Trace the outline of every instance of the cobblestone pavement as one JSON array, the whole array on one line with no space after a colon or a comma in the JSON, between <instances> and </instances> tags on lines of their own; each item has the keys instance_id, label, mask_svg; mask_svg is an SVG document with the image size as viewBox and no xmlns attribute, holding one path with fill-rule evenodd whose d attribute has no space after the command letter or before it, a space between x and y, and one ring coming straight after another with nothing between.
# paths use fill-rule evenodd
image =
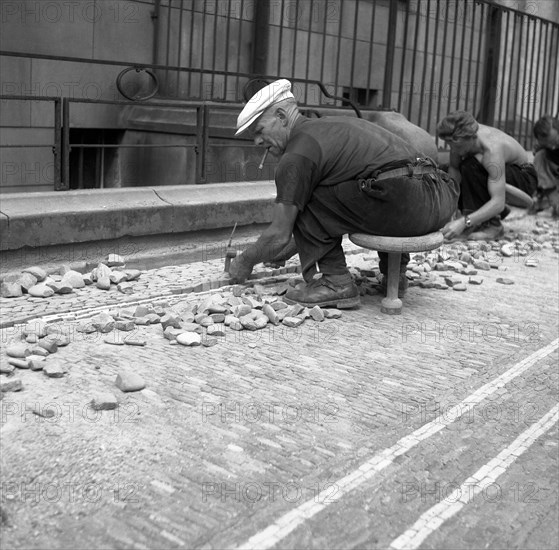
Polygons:
<instances>
[{"instance_id":1,"label":"cobblestone pavement","mask_svg":"<svg viewBox=\"0 0 559 550\"><path fill-rule=\"evenodd\" d=\"M136 327L136 336L146 340L147 346L110 346L96 333L89 335L73 331L76 320L104 308L145 301L179 304L198 302L203 294L168 292L193 286L220 274L222 260L152 270L142 274L136 294L128 296L87 287L74 296L38 301L1 302L3 318L15 325L2 329L2 363L6 347L20 338L19 322L32 317L62 318L73 340L53 356L69 370L63 378L48 378L39 371L17 370L25 389L2 394L2 548L418 548L556 548L559 542L557 401L558 385L558 255L548 246L537 251L538 267L530 267L518 256L503 259L502 268L483 272L484 283L461 292L410 287L400 317L380 313L380 295L363 295L361 307L320 323L308 319L298 329L270 325L262 331L227 332L214 347L169 345L158 325ZM123 368L141 375L148 385L143 391L123 393L114 386L115 377ZM94 391L111 391L118 397L118 409L94 411L89 404ZM355 268L370 268L375 253L358 251L347 258ZM528 232L539 218L519 218L508 224ZM512 279L512 286L497 283L501 277ZM275 277L297 277L296 273L274 273Z\"/></svg>"}]
</instances>

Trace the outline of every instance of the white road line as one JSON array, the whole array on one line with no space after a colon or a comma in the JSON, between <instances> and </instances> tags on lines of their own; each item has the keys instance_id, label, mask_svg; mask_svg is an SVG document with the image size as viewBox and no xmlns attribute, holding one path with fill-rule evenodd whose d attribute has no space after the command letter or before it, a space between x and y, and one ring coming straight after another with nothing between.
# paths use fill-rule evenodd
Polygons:
<instances>
[{"instance_id":1,"label":"white road line","mask_svg":"<svg viewBox=\"0 0 559 550\"><path fill-rule=\"evenodd\" d=\"M481 402L497 390L527 370L539 361L557 349L559 344L559 338L518 363L504 373L474 392L460 403L412 433L399 440L395 445L378 453L353 472L342 478L314 497L282 516L272 524L250 538L245 542L238 546L238 550L266 550L274 546L299 526L331 504L342 498L346 494L374 477L393 462L396 457L406 452L460 418L471 406ZM339 491L332 495L332 485Z\"/></svg>"},{"instance_id":2,"label":"white road line","mask_svg":"<svg viewBox=\"0 0 559 550\"><path fill-rule=\"evenodd\" d=\"M422 514L412 527L391 542L390 548L397 550L414 550L432 533L437 529L448 519L457 513L479 493L494 483L498 477L542 435L548 431L559 419L559 405L555 405L547 414L525 431L510 445L470 477L457 489L440 502Z\"/></svg>"}]
</instances>

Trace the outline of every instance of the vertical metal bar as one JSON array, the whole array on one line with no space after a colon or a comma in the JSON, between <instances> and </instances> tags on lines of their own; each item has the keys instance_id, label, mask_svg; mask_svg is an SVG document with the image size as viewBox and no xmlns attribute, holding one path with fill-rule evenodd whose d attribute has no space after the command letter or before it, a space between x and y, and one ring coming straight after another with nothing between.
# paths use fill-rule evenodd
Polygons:
<instances>
[{"instance_id":1,"label":"vertical metal bar","mask_svg":"<svg viewBox=\"0 0 559 550\"><path fill-rule=\"evenodd\" d=\"M308 78L310 78L310 73L309 69L310 63L310 55L312 31L312 25L314 9L314 0L310 0L309 23L308 33L307 38L307 51L305 68L305 72ZM305 84L305 104L308 104L308 84Z\"/></svg>"},{"instance_id":2,"label":"vertical metal bar","mask_svg":"<svg viewBox=\"0 0 559 550\"><path fill-rule=\"evenodd\" d=\"M473 5L472 14L471 30L469 56L467 74L466 90L465 107L465 111L471 111L468 106L469 98L469 90L470 86L471 72L473 52L474 32L475 25L476 7L477 5L474 1Z\"/></svg>"},{"instance_id":3,"label":"vertical metal bar","mask_svg":"<svg viewBox=\"0 0 559 550\"><path fill-rule=\"evenodd\" d=\"M481 3L480 26L478 31L479 35L477 57L476 68L474 100L473 99L474 108L474 112L479 113L480 109L477 108L478 90L480 87L479 73L481 64L480 59L482 51L483 37L486 31L485 29L486 13L486 5ZM476 113L476 117L478 116Z\"/></svg>"},{"instance_id":4,"label":"vertical metal bar","mask_svg":"<svg viewBox=\"0 0 559 550\"><path fill-rule=\"evenodd\" d=\"M445 16L444 20L443 43L441 49L441 67L440 78L439 91L437 105L437 120L440 120L442 115L441 110L441 105L444 87L445 54L446 49L448 22L447 18ZM446 0L446 9L445 13L448 14L448 0Z\"/></svg>"},{"instance_id":5,"label":"vertical metal bar","mask_svg":"<svg viewBox=\"0 0 559 550\"><path fill-rule=\"evenodd\" d=\"M543 49L544 54L543 58L544 58L542 66L542 105L543 111L540 111L540 116L546 112L547 112L548 100L549 95L548 92L548 88L546 85L546 75L549 75L548 62L549 38L549 23L544 21L545 31L545 37Z\"/></svg>"},{"instance_id":6,"label":"vertical metal bar","mask_svg":"<svg viewBox=\"0 0 559 550\"><path fill-rule=\"evenodd\" d=\"M70 160L69 161L70 153L70 99L66 97L62 99L62 119L63 123L62 130L62 183L59 190L68 190L70 182L69 172Z\"/></svg>"},{"instance_id":7,"label":"vertical metal bar","mask_svg":"<svg viewBox=\"0 0 559 550\"><path fill-rule=\"evenodd\" d=\"M468 3L464 2L462 5L464 6L462 30L461 39L460 57L459 64L458 80L457 89L456 108L460 110L460 102L462 94L462 85L464 53L465 43L466 24L467 18L467 9Z\"/></svg>"},{"instance_id":8,"label":"vertical metal bar","mask_svg":"<svg viewBox=\"0 0 559 550\"><path fill-rule=\"evenodd\" d=\"M559 26L554 25L555 43L555 50L554 55L550 58L556 60L553 64L553 76L551 88L553 95L551 99L551 104L549 110L553 116L558 117L559 115L557 111L558 106L557 102L559 99L558 92L559 86L556 82L559 73L559 69L558 65L556 61L559 57Z\"/></svg>"},{"instance_id":9,"label":"vertical metal bar","mask_svg":"<svg viewBox=\"0 0 559 550\"><path fill-rule=\"evenodd\" d=\"M494 125L496 95L498 79L498 73L500 54L501 26L501 10L495 6L491 5L489 15L490 19L487 36L484 75L482 90L482 104L479 123L490 125Z\"/></svg>"},{"instance_id":10,"label":"vertical metal bar","mask_svg":"<svg viewBox=\"0 0 559 550\"><path fill-rule=\"evenodd\" d=\"M278 56L277 73L279 77L281 74L281 55L283 48L283 32L284 10L284 4L283 0L280 0L280 18L279 27L278 50Z\"/></svg>"},{"instance_id":11,"label":"vertical metal bar","mask_svg":"<svg viewBox=\"0 0 559 550\"><path fill-rule=\"evenodd\" d=\"M503 112L506 105L505 98L505 93L506 93L508 97L508 88L505 92L505 79L507 70L505 61L507 58L509 30L509 25L510 11L505 11L503 17L507 16L506 17L506 24L502 39L503 41L502 60L503 58L500 92L500 104L499 121L506 120L507 112Z\"/></svg>"},{"instance_id":12,"label":"vertical metal bar","mask_svg":"<svg viewBox=\"0 0 559 550\"><path fill-rule=\"evenodd\" d=\"M177 66L181 67L182 58L183 36L183 22L184 4L184 0L180 0L180 6L179 29L178 54L178 59ZM176 75L175 97L178 98L180 97L180 83L183 73L179 70Z\"/></svg>"},{"instance_id":13,"label":"vertical metal bar","mask_svg":"<svg viewBox=\"0 0 559 550\"><path fill-rule=\"evenodd\" d=\"M343 25L342 27L343 15L343 1L340 1L340 12L338 28L338 46L336 60L335 83L335 95L342 95L338 93L339 89L339 71L342 43Z\"/></svg>"},{"instance_id":14,"label":"vertical metal bar","mask_svg":"<svg viewBox=\"0 0 559 550\"><path fill-rule=\"evenodd\" d=\"M192 69L193 67L193 58L194 44L193 40L194 36L195 7L194 2L196 0L191 0L191 19L189 39L190 40L189 47L189 63L188 67ZM192 73L188 72L188 98L192 97Z\"/></svg>"},{"instance_id":15,"label":"vertical metal bar","mask_svg":"<svg viewBox=\"0 0 559 550\"><path fill-rule=\"evenodd\" d=\"M543 26L543 21L539 19L538 23L539 29L538 35L539 37L537 50L538 56L538 62L536 67L535 82L535 87L534 91L536 95L539 88L540 80L540 68L541 62L539 62L540 56L542 51L541 46L542 46ZM536 107L538 101L534 100L532 109L531 118L532 124L537 120ZM539 104L541 105L543 101L543 85L540 92L540 99ZM530 146L533 147L533 133L534 132L530 131Z\"/></svg>"},{"instance_id":16,"label":"vertical metal bar","mask_svg":"<svg viewBox=\"0 0 559 550\"><path fill-rule=\"evenodd\" d=\"M217 32L218 10L219 3L216 1L214 4L215 8L214 15L213 38L212 43L213 54L212 59L212 67L211 67L213 71L217 70L216 64L218 43L222 42L218 39ZM211 77L210 100L214 100L215 80L215 73L211 72Z\"/></svg>"},{"instance_id":17,"label":"vertical metal bar","mask_svg":"<svg viewBox=\"0 0 559 550\"><path fill-rule=\"evenodd\" d=\"M522 25L524 32L524 39L521 33L521 42L524 47L519 51L519 59L522 64L522 86L520 89L520 111L518 119L518 130L515 137L518 142L520 142L522 138L522 118L524 115L524 108L526 104L526 82L528 75L527 67L526 66L528 62L528 33L530 25L529 21L526 21L526 26L524 26L524 18L521 14ZM515 131L517 126L515 121L514 127Z\"/></svg>"},{"instance_id":18,"label":"vertical metal bar","mask_svg":"<svg viewBox=\"0 0 559 550\"><path fill-rule=\"evenodd\" d=\"M423 67L421 83L421 92L419 104L418 123L419 126L422 126L422 119L423 107L425 96L425 84L427 69L427 65L429 42L429 38L430 16L429 18L431 4L430 4L431 0L426 0L427 2L426 16L425 31L425 36L423 58ZM431 70L434 72L434 65Z\"/></svg>"},{"instance_id":19,"label":"vertical metal bar","mask_svg":"<svg viewBox=\"0 0 559 550\"><path fill-rule=\"evenodd\" d=\"M228 48L230 37L231 15L231 2L226 3L228 6L226 24L225 47L225 71L229 72L229 62L230 60ZM229 84L228 75L225 75L223 81L224 90L223 91L223 99L227 101L228 95L228 88ZM238 47L240 50L240 43Z\"/></svg>"},{"instance_id":20,"label":"vertical metal bar","mask_svg":"<svg viewBox=\"0 0 559 550\"><path fill-rule=\"evenodd\" d=\"M371 34L369 42L368 70L367 80L367 84L366 101L368 107L370 105L371 75L372 74L373 58L374 32L375 27L376 7L376 2L372 2L371 21ZM404 33L404 45L403 56L405 53L405 45L407 37L406 34L408 33ZM401 101L401 88L399 91L399 101ZM406 10L406 22L407 20L408 10ZM402 61L402 73L403 71L403 59ZM398 111L400 107L399 104Z\"/></svg>"},{"instance_id":21,"label":"vertical metal bar","mask_svg":"<svg viewBox=\"0 0 559 550\"><path fill-rule=\"evenodd\" d=\"M167 17L167 34L166 43L167 41L166 48L166 65L169 66L170 64L170 47L171 39L170 41L171 26L171 22L172 18L171 14L172 10L172 4L173 0L168 0ZM167 68L165 71L165 86L168 94L169 84L169 71Z\"/></svg>"},{"instance_id":22,"label":"vertical metal bar","mask_svg":"<svg viewBox=\"0 0 559 550\"><path fill-rule=\"evenodd\" d=\"M78 166L78 182L77 189L83 189L84 187L83 166L84 168L84 155L85 151L83 147L79 147ZM83 146L84 141L84 137L82 133L81 137L80 142Z\"/></svg>"},{"instance_id":23,"label":"vertical metal bar","mask_svg":"<svg viewBox=\"0 0 559 550\"><path fill-rule=\"evenodd\" d=\"M161 0L155 0L154 9L152 16L152 20L154 24L154 35L152 53L153 64L159 64L159 50L160 28L160 18L161 4Z\"/></svg>"},{"instance_id":24,"label":"vertical metal bar","mask_svg":"<svg viewBox=\"0 0 559 550\"><path fill-rule=\"evenodd\" d=\"M358 38L358 17L360 2L359 0L355 1L355 8L353 30L352 56L351 60L350 77L350 98L357 102L354 92L354 84L356 49Z\"/></svg>"},{"instance_id":25,"label":"vertical metal bar","mask_svg":"<svg viewBox=\"0 0 559 550\"><path fill-rule=\"evenodd\" d=\"M291 69L291 76L296 77L295 70L297 59L297 46L298 26L299 4L299 0L296 0L295 7L296 11L296 15L294 24L293 29L293 49Z\"/></svg>"},{"instance_id":26,"label":"vertical metal bar","mask_svg":"<svg viewBox=\"0 0 559 550\"><path fill-rule=\"evenodd\" d=\"M439 26L440 4L440 0L436 0L436 8L435 31L433 47L433 60L431 72L430 89L428 111L427 120L427 124L426 129L429 131L431 128L431 120L433 100L433 92L435 84L434 81L436 62L437 52L438 32Z\"/></svg>"},{"instance_id":27,"label":"vertical metal bar","mask_svg":"<svg viewBox=\"0 0 559 550\"><path fill-rule=\"evenodd\" d=\"M418 9L416 15L415 31L414 35L413 56L411 77L410 84L410 96L408 108L408 114L407 118L411 121L411 116L413 100L414 84L415 71L416 63L416 58L418 37L419 21L420 16L419 12L420 0L417 0L418 4ZM383 105L384 107L384 100Z\"/></svg>"},{"instance_id":28,"label":"vertical metal bar","mask_svg":"<svg viewBox=\"0 0 559 550\"><path fill-rule=\"evenodd\" d=\"M200 45L201 52L200 67L199 83L198 90L198 94L197 96L200 100L203 96L203 70L205 67L205 57L206 49L205 45L206 33L206 14L206 6L207 5L203 4L202 21L202 35Z\"/></svg>"},{"instance_id":29,"label":"vertical metal bar","mask_svg":"<svg viewBox=\"0 0 559 550\"><path fill-rule=\"evenodd\" d=\"M241 70L241 60L243 59L241 46L242 42L243 15L244 13L244 0L241 0L240 9L237 42L239 46L237 50L237 72L246 72ZM239 78L237 77L235 82L236 96L239 91Z\"/></svg>"},{"instance_id":30,"label":"vertical metal bar","mask_svg":"<svg viewBox=\"0 0 559 550\"><path fill-rule=\"evenodd\" d=\"M383 88L383 98L382 103L384 108L389 108L391 103L392 89L392 84L394 65L395 44L398 7L398 0L390 0L389 9L387 47ZM417 17L419 20L419 13Z\"/></svg>"},{"instance_id":31,"label":"vertical metal bar","mask_svg":"<svg viewBox=\"0 0 559 550\"><path fill-rule=\"evenodd\" d=\"M61 162L62 140L62 118L61 99L57 97L54 101L54 138L55 144L53 148L54 164L54 190L57 191L61 189Z\"/></svg>"},{"instance_id":32,"label":"vertical metal bar","mask_svg":"<svg viewBox=\"0 0 559 550\"><path fill-rule=\"evenodd\" d=\"M203 183L203 175L204 171L203 167L204 149L204 135L203 127L204 119L202 111L203 107L199 104L196 108L196 117L197 121L196 128L196 181L197 184Z\"/></svg>"},{"instance_id":33,"label":"vertical metal bar","mask_svg":"<svg viewBox=\"0 0 559 550\"><path fill-rule=\"evenodd\" d=\"M517 64L515 78L515 88L513 108L514 109L513 116L513 120L514 124L512 132L513 137L518 137L518 134L516 132L516 123L517 113L518 97L520 78L520 66L521 54L522 32L523 28L521 16L516 15L515 17L519 19L519 37L518 41Z\"/></svg>"},{"instance_id":34,"label":"vertical metal bar","mask_svg":"<svg viewBox=\"0 0 559 550\"><path fill-rule=\"evenodd\" d=\"M509 46L508 44L506 52L510 52L509 59L509 77L507 89L506 112L506 119L508 120L510 113L510 105L512 93L512 89L513 83L516 79L516 76L512 73L514 73L514 47L516 43L517 26L516 24L517 16L514 12L512 15L513 28L512 39Z\"/></svg>"},{"instance_id":35,"label":"vertical metal bar","mask_svg":"<svg viewBox=\"0 0 559 550\"><path fill-rule=\"evenodd\" d=\"M325 52L326 48L327 24L327 18L328 6L323 3L324 11L323 27L322 40L322 52ZM321 62L321 68L320 81L324 83L324 67L326 60L326 56L323 54ZM319 100L318 104L321 105L323 100L322 95L320 91L318 91L319 96Z\"/></svg>"},{"instance_id":36,"label":"vertical metal bar","mask_svg":"<svg viewBox=\"0 0 559 550\"><path fill-rule=\"evenodd\" d=\"M534 118L529 116L530 111L534 112L533 104L536 102L537 82L535 83L532 79L533 75L535 48L536 50L536 20L531 18L532 24L532 37L531 46L530 67L528 88L527 93L528 95L527 100L526 111L525 134L525 143L524 147L526 147L528 143L532 141L531 137L530 125Z\"/></svg>"},{"instance_id":37,"label":"vertical metal bar","mask_svg":"<svg viewBox=\"0 0 559 550\"><path fill-rule=\"evenodd\" d=\"M451 110L451 95L452 88L451 86L454 80L454 71L455 59L456 43L457 29L458 17L458 13L454 13L453 37L450 68L449 91L448 95L447 110L449 113ZM455 10L458 10L458 0L454 0L455 4Z\"/></svg>"}]
</instances>

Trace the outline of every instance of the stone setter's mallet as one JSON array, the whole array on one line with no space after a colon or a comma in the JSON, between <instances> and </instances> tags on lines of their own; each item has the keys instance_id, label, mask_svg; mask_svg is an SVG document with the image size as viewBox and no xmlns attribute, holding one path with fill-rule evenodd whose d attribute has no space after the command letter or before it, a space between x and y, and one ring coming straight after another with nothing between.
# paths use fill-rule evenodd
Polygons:
<instances>
[{"instance_id":1,"label":"stone setter's mallet","mask_svg":"<svg viewBox=\"0 0 559 550\"><path fill-rule=\"evenodd\" d=\"M231 234L226 251L225 260L225 273L229 273L231 262L232 259L236 257L237 253L237 250L231 246L233 236L237 226L236 222Z\"/></svg>"}]
</instances>

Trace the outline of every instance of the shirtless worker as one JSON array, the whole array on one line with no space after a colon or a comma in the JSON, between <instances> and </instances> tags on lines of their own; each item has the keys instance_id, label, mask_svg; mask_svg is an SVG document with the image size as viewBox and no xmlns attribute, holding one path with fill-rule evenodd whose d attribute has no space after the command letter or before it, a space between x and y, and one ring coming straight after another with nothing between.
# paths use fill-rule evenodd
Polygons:
<instances>
[{"instance_id":1,"label":"shirtless worker","mask_svg":"<svg viewBox=\"0 0 559 550\"><path fill-rule=\"evenodd\" d=\"M448 241L464 237L470 240L497 240L505 233L501 221L508 212L505 201L518 206L530 207L537 187L537 176L533 165L528 162L528 153L514 138L495 128L479 124L469 112L456 111L449 114L438 123L436 135L450 145L450 161L449 174L460 186L459 208L462 212L462 216L449 222L441 230Z\"/></svg>"},{"instance_id":2,"label":"shirtless worker","mask_svg":"<svg viewBox=\"0 0 559 550\"><path fill-rule=\"evenodd\" d=\"M550 115L544 115L535 124L533 128L534 135L537 141L537 149L534 160L534 166L536 170L538 178L538 202L534 209L535 211L543 210L546 202L552 207L552 215L555 217L559 216L559 119L555 118Z\"/></svg>"},{"instance_id":3,"label":"shirtless worker","mask_svg":"<svg viewBox=\"0 0 559 550\"><path fill-rule=\"evenodd\" d=\"M265 229L255 244L250 246L231 263L230 274L233 281L242 282L251 274L254 265L277 258L281 250L288 245L293 234L300 259L305 283L289 291L284 298L286 302L312 306L348 308L359 305L359 292L347 268L342 247L343 234L357 232L393 236L418 236L437 230L448 221L457 207L458 185L426 159L417 160L419 153L401 138L377 125L359 118L337 116L309 119L302 116L292 93L290 81L281 79L263 88L250 99L238 117L236 136L249 129L257 146L262 146L279 160L275 176L277 194L270 225ZM381 256L380 269L386 275L388 258ZM401 285L405 284L405 266L409 256L401 264Z\"/></svg>"}]
</instances>

